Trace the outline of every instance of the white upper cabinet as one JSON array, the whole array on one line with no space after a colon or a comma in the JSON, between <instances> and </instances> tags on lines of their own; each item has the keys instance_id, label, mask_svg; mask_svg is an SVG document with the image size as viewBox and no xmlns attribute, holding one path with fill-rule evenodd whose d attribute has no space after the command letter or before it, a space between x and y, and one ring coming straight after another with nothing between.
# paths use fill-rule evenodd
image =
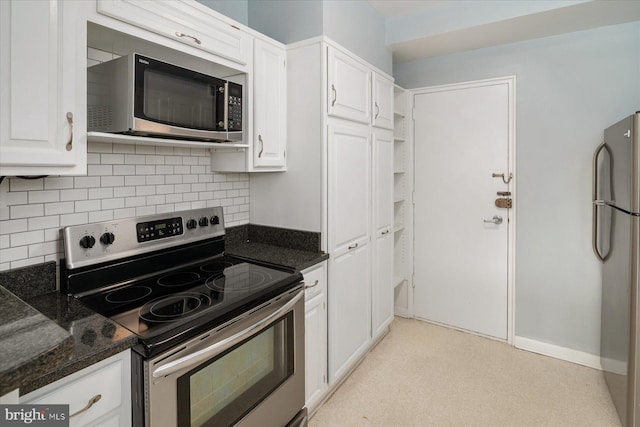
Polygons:
<instances>
[{"instance_id":1,"label":"white upper cabinet","mask_svg":"<svg viewBox=\"0 0 640 427\"><path fill-rule=\"evenodd\" d=\"M373 91L372 120L373 126L388 129L394 129L394 108L393 104L394 98L394 85L393 81L373 71L372 83Z\"/></svg>"},{"instance_id":2,"label":"white upper cabinet","mask_svg":"<svg viewBox=\"0 0 640 427\"><path fill-rule=\"evenodd\" d=\"M31 1L0 1L0 109L0 176L29 175L71 175L86 174L86 85L82 75L86 67L86 27L79 18L72 2L35 0Z\"/></svg>"},{"instance_id":3,"label":"white upper cabinet","mask_svg":"<svg viewBox=\"0 0 640 427\"><path fill-rule=\"evenodd\" d=\"M251 52L252 37L235 25L220 18L220 15L209 8L195 1L183 0L97 0L97 7L98 13L123 21L181 42L191 46L241 64L246 64L250 58Z\"/></svg>"},{"instance_id":4,"label":"white upper cabinet","mask_svg":"<svg viewBox=\"0 0 640 427\"><path fill-rule=\"evenodd\" d=\"M371 110L371 71L367 66L335 48L328 46L328 74L327 95L328 115L335 116L362 123L370 124Z\"/></svg>"},{"instance_id":5,"label":"white upper cabinet","mask_svg":"<svg viewBox=\"0 0 640 427\"><path fill-rule=\"evenodd\" d=\"M253 167L257 169L263 168L284 170L286 163L285 159L286 141L286 116L287 112L286 105L287 94L286 89L286 50L281 47L256 39L254 47L254 122L253 155Z\"/></svg>"}]
</instances>

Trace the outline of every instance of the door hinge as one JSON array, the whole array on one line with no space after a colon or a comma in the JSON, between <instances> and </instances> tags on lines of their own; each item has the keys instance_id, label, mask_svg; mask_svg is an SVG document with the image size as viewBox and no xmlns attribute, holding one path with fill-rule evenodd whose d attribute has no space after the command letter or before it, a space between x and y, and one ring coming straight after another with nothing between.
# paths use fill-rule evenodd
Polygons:
<instances>
[{"instance_id":1,"label":"door hinge","mask_svg":"<svg viewBox=\"0 0 640 427\"><path fill-rule=\"evenodd\" d=\"M414 206L415 204L415 191L412 191L411 194L411 202Z\"/></svg>"},{"instance_id":2,"label":"door hinge","mask_svg":"<svg viewBox=\"0 0 640 427\"><path fill-rule=\"evenodd\" d=\"M411 279L411 288L414 288L415 290L415 278L414 274L412 274Z\"/></svg>"},{"instance_id":3,"label":"door hinge","mask_svg":"<svg viewBox=\"0 0 640 427\"><path fill-rule=\"evenodd\" d=\"M412 113L411 115L412 117L411 116L412 120L416 121L415 120L415 108L412 108Z\"/></svg>"}]
</instances>

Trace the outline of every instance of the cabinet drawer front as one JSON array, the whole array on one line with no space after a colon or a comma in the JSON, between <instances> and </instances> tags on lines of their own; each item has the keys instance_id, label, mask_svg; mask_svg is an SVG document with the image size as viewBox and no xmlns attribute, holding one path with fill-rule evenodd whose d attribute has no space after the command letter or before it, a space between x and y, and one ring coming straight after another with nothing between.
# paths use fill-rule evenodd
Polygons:
<instances>
[{"instance_id":1,"label":"cabinet drawer front","mask_svg":"<svg viewBox=\"0 0 640 427\"><path fill-rule=\"evenodd\" d=\"M194 7L184 2L160 0L151 1L147 0L98 0L97 9L99 13L128 23L162 35L216 55L246 65L251 47L251 40L249 35L225 22L216 18L213 14L209 15L206 10Z\"/></svg>"},{"instance_id":2,"label":"cabinet drawer front","mask_svg":"<svg viewBox=\"0 0 640 427\"><path fill-rule=\"evenodd\" d=\"M69 414L72 415L84 408L91 399L97 395L102 396L89 409L70 419L70 426L76 426L83 425L96 419L119 407L121 403L123 361L117 361L94 372L89 373L79 378L58 387L49 392L31 399L28 394L24 403L37 404L69 404ZM65 382L64 378L59 382Z\"/></svg>"},{"instance_id":3,"label":"cabinet drawer front","mask_svg":"<svg viewBox=\"0 0 640 427\"><path fill-rule=\"evenodd\" d=\"M324 292L326 285L326 275L325 264L324 262L319 265L311 268L303 272L305 286L307 287L305 291L305 301L308 301L318 295Z\"/></svg>"}]
</instances>

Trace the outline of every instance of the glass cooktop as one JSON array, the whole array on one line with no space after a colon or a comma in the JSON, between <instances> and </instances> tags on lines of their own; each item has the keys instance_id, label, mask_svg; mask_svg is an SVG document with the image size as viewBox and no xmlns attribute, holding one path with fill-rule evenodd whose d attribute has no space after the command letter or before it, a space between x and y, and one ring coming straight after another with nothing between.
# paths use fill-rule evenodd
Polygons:
<instances>
[{"instance_id":1,"label":"glass cooktop","mask_svg":"<svg viewBox=\"0 0 640 427\"><path fill-rule=\"evenodd\" d=\"M199 263L135 281L79 298L85 304L97 312L115 321L139 336L141 342L164 339L163 334L169 336L179 334L181 330L191 329L205 323L219 323L248 307L257 305L295 286L302 278L300 273L263 266L232 257L218 256Z\"/></svg>"}]
</instances>

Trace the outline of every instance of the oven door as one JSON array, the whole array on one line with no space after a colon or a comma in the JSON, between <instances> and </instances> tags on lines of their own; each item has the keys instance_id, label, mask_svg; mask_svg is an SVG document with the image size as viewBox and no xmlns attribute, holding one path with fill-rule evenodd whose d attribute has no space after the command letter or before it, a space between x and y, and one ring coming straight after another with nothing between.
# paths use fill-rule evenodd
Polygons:
<instances>
[{"instance_id":1,"label":"oven door","mask_svg":"<svg viewBox=\"0 0 640 427\"><path fill-rule=\"evenodd\" d=\"M304 292L299 289L272 300L250 313L195 338L180 346L144 363L146 404L145 426L226 426L230 425L253 426L284 426L304 407Z\"/></svg>"}]
</instances>

